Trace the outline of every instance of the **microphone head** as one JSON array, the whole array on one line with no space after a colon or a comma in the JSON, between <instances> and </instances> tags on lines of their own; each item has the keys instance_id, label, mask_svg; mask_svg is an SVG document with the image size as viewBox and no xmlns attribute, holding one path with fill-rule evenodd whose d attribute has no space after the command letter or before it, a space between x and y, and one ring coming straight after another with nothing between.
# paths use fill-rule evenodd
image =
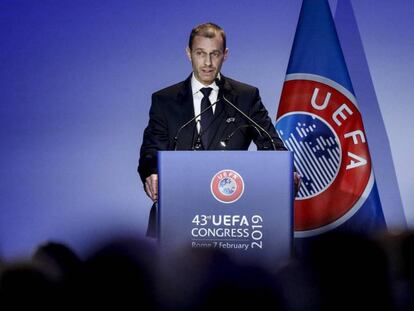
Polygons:
<instances>
[{"instance_id":1,"label":"microphone head","mask_svg":"<svg viewBox=\"0 0 414 311\"><path fill-rule=\"evenodd\" d=\"M224 82L223 79L218 79L220 78L216 77L215 80L216 85L220 88L222 87Z\"/></svg>"}]
</instances>

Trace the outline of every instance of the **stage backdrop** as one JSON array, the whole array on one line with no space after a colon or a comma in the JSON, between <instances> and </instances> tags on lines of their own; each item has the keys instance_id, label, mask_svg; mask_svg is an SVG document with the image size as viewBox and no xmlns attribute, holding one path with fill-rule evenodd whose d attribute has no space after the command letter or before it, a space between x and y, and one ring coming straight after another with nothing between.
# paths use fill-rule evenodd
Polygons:
<instances>
[{"instance_id":1,"label":"stage backdrop","mask_svg":"<svg viewBox=\"0 0 414 311\"><path fill-rule=\"evenodd\" d=\"M66 243L82 255L86 253L90 245L102 239L121 234L144 235L151 203L144 193L136 172L139 148L147 121L151 93L170 84L183 80L191 73L191 66L184 53L191 27L202 22L213 21L225 29L228 36L229 57L222 70L224 74L259 87L262 98L274 121L301 4L301 0L267 1L174 1L119 1L65 0L59 1L3 0L0 4L0 134L1 142L0 187L0 256L11 258L28 255L40 243L50 239ZM391 203L393 198L402 203L408 225L414 227L414 204L412 163L414 123L411 119L414 113L412 80L414 45L414 5L411 0L352 1L366 57L390 144L401 197L393 197L377 177L381 196ZM396 227L404 221L393 216L393 206L387 202L384 210L389 222ZM367 128L369 143L374 142L375 124ZM337 1L331 1L332 11L336 9Z\"/></svg>"}]
</instances>

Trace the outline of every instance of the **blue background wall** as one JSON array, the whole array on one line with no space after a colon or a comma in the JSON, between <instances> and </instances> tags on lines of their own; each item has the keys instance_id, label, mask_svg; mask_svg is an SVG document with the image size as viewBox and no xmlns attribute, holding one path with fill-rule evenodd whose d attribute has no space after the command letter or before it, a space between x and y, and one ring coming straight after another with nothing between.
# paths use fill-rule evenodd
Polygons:
<instances>
[{"instance_id":1,"label":"blue background wall","mask_svg":"<svg viewBox=\"0 0 414 311\"><path fill-rule=\"evenodd\" d=\"M10 258L29 254L36 245L50 239L64 241L82 254L94 241L120 233L144 235L151 201L145 195L136 173L139 148L148 117L151 93L170 84L183 80L192 70L184 52L191 27L202 22L215 21L227 31L230 55L223 68L224 74L259 87L264 102L273 118L276 112L301 4L300 0L266 1L177 1L97 1L87 0L35 1L3 0L0 4L0 135L1 142L0 183L0 255ZM405 215L409 226L414 227L414 211L413 176L410 159L414 153L413 90L411 76L414 69L414 25L412 21L414 5L410 0L352 1L376 94L390 143ZM381 196L386 196L387 189L383 187ZM330 1L334 10L338 1ZM370 128L368 134L375 133L375 128Z\"/></svg>"}]
</instances>

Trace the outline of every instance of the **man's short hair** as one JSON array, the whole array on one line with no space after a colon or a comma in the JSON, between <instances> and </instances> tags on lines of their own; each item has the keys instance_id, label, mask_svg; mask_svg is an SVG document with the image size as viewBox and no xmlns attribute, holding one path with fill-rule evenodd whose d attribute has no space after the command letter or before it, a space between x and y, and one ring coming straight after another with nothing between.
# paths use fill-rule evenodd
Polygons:
<instances>
[{"instance_id":1,"label":"man's short hair","mask_svg":"<svg viewBox=\"0 0 414 311\"><path fill-rule=\"evenodd\" d=\"M189 45L188 45L191 51L192 47L192 44L195 36L200 36L208 38L213 38L218 34L220 34L222 38L223 42L223 51L227 50L226 49L226 36L224 31L221 27L216 24L209 22L207 23L201 24L193 28L190 35L189 40Z\"/></svg>"}]
</instances>

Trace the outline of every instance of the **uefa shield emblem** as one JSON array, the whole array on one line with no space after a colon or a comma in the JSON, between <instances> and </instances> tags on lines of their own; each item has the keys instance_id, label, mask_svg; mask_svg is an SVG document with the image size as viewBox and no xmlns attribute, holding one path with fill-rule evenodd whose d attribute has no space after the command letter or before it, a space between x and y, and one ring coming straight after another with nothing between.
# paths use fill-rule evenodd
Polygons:
<instances>
[{"instance_id":1,"label":"uefa shield emblem","mask_svg":"<svg viewBox=\"0 0 414 311\"><path fill-rule=\"evenodd\" d=\"M347 90L335 82L323 77L307 74L293 74L287 77L284 87L276 126L279 135L289 150L293 151L295 155L295 166L302 177L302 184L295 202L295 236L300 237L312 236L332 229L342 224L359 210L369 193L374 180L369 152L361 115L353 95Z\"/></svg>"},{"instance_id":2,"label":"uefa shield emblem","mask_svg":"<svg viewBox=\"0 0 414 311\"><path fill-rule=\"evenodd\" d=\"M243 195L244 189L244 182L240 174L233 170L229 169L225 169L220 171L214 175L211 181L211 192L215 199L223 203L233 203L237 201Z\"/></svg>"}]
</instances>

